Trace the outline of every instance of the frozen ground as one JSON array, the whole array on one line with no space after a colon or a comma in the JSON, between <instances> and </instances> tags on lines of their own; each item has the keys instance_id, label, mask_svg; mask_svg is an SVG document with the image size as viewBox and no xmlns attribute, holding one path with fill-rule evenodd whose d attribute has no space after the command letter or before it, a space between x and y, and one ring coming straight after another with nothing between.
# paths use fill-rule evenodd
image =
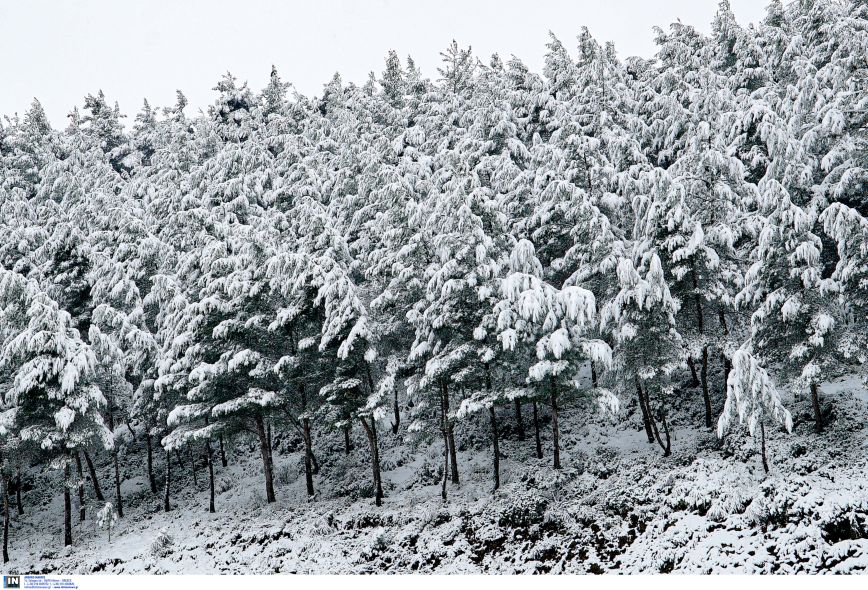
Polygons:
<instances>
[{"instance_id":1,"label":"frozen ground","mask_svg":"<svg viewBox=\"0 0 868 590\"><path fill-rule=\"evenodd\" d=\"M770 433L771 474L764 475L754 441L740 432L721 444L713 434L698 428L702 401L697 390L688 390L677 416L672 458L662 458L659 447L647 443L634 410L629 407L618 424L588 420L583 412L567 409L563 422L563 471L550 469L549 422L543 423L544 460L533 459L532 428L527 441L518 443L507 408L501 411L503 488L492 496L488 456L482 454L472 463L468 452L459 454L461 486L449 485L449 502L441 502L437 479L442 449L440 442L397 441L382 427L385 505L377 509L369 496L369 464L351 467L338 436L319 435L315 442L322 464L316 500L307 502L298 441L276 438L277 504L266 505L258 455L252 443L232 449L229 469L217 468L217 515L207 513L207 471L199 469L198 489L193 484L189 459L179 468L171 513L161 512L161 498L151 495L144 476L143 455L133 450L124 458L126 513L109 543L94 522L99 505L90 497L86 522L75 525L73 548L62 547L62 497L57 473L34 477L34 488L24 494L25 515L12 517L10 573L360 573L364 572L511 573L611 572L864 573L868 566L868 389L851 377L823 385L823 395L832 412L826 433L813 435L807 398L788 400L795 422L793 434ZM487 428L482 419L458 425L459 448L487 446ZM160 551L151 547L163 528L173 540ZM100 471L107 498L113 494L107 463ZM356 433L354 453L367 453L360 432Z\"/></svg>"}]
</instances>

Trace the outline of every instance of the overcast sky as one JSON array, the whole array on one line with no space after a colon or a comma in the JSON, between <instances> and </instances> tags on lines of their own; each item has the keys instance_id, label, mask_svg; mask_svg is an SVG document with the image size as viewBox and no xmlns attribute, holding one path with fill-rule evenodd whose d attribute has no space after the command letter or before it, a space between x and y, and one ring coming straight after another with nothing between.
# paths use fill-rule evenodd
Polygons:
<instances>
[{"instance_id":1,"label":"overcast sky","mask_svg":"<svg viewBox=\"0 0 868 590\"><path fill-rule=\"evenodd\" d=\"M424 2L389 0L276 1L271 0L0 0L0 114L24 113L33 97L39 97L55 126L66 126L65 115L89 93L102 89L131 119L145 98L159 106L173 104L175 89L181 89L190 100L189 114L213 101L213 87L227 69L258 91L265 85L272 63L302 94L320 94L324 83L338 70L347 81L364 82L369 71L382 72L386 51L396 49L401 57L411 54L426 76L435 77L440 52L454 37L462 46L471 45L475 54L486 59L493 52L516 55L535 70L540 71L549 29L575 54L575 36L584 24L600 42L612 40L621 56L654 54L652 25L665 26L677 18L707 32L719 0L440 0ZM737 18L743 25L763 18L765 0L730 0Z\"/></svg>"}]
</instances>

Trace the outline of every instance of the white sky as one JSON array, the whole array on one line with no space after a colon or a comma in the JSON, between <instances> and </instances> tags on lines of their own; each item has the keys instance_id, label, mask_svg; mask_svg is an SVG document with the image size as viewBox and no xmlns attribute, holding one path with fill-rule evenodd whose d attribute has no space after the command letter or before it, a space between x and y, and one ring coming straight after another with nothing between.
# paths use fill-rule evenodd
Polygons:
<instances>
[{"instance_id":1,"label":"white sky","mask_svg":"<svg viewBox=\"0 0 868 590\"><path fill-rule=\"evenodd\" d=\"M336 70L348 81L363 82L369 71L382 72L386 52L394 47L402 58L411 54L426 76L435 78L440 52L454 38L463 46L469 45L484 62L493 51L506 58L513 53L538 72L541 68L549 29L574 53L576 33L584 24L600 42L614 41L620 56L654 54L652 25L666 26L677 18L707 32L719 0L440 0L424 2L389 0L349 1L201 0L0 0L0 114L24 113L34 96L40 99L55 126L66 127L66 114L88 94L103 89L110 101L118 100L129 123L147 96L152 105L172 105L176 88L182 90L190 100L189 115L212 102L212 88L227 69L258 91L266 84L271 64L303 94L318 94ZM763 18L765 0L730 0L737 18L743 25Z\"/></svg>"}]
</instances>

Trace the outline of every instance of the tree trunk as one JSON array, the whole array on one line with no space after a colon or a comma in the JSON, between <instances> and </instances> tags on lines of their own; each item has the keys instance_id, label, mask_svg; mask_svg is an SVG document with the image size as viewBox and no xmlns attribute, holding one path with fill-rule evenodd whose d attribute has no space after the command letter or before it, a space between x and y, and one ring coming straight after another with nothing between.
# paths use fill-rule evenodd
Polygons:
<instances>
[{"instance_id":1,"label":"tree trunk","mask_svg":"<svg viewBox=\"0 0 868 590\"><path fill-rule=\"evenodd\" d=\"M115 485L117 507L117 513L119 517L123 518L123 506L121 493L118 452L115 448L112 453L113 457Z\"/></svg>"},{"instance_id":2,"label":"tree trunk","mask_svg":"<svg viewBox=\"0 0 868 590\"><path fill-rule=\"evenodd\" d=\"M823 419L820 406L819 399L818 386L816 382L815 382L810 385L812 406L815 420L815 432L820 433L824 429Z\"/></svg>"},{"instance_id":3,"label":"tree trunk","mask_svg":"<svg viewBox=\"0 0 868 590\"><path fill-rule=\"evenodd\" d=\"M489 412L493 449L493 464L494 486L494 491L500 488L500 472L498 431L496 413L493 403L489 408ZM486 362L485 367L486 387L489 393L493 390L489 365Z\"/></svg>"},{"instance_id":4,"label":"tree trunk","mask_svg":"<svg viewBox=\"0 0 868 590\"><path fill-rule=\"evenodd\" d=\"M79 451L76 451L75 456L77 470L77 474L79 479L77 487L78 487L79 513L80 523L86 520L86 509L84 489L84 480L82 464Z\"/></svg>"},{"instance_id":5,"label":"tree trunk","mask_svg":"<svg viewBox=\"0 0 868 590\"><path fill-rule=\"evenodd\" d=\"M644 427L647 435L648 443L653 444L655 441L650 418L650 410L645 401L645 397L638 376L635 376L635 384Z\"/></svg>"},{"instance_id":6,"label":"tree trunk","mask_svg":"<svg viewBox=\"0 0 868 590\"><path fill-rule=\"evenodd\" d=\"M344 438L345 454L349 455L352 449L351 447L350 432L350 424L347 424L343 429Z\"/></svg>"},{"instance_id":7,"label":"tree trunk","mask_svg":"<svg viewBox=\"0 0 868 590\"><path fill-rule=\"evenodd\" d=\"M446 424L446 411L444 401L444 396L443 392L445 387L443 380L441 378L440 382L441 394L440 413L441 433L443 437L444 445L444 465L441 495L444 502L447 500L447 482L449 470L449 442Z\"/></svg>"},{"instance_id":8,"label":"tree trunk","mask_svg":"<svg viewBox=\"0 0 868 590\"><path fill-rule=\"evenodd\" d=\"M690 370L692 378L691 387L696 387L700 385L700 382L697 373L694 361L691 356L687 358L687 363Z\"/></svg>"},{"instance_id":9,"label":"tree trunk","mask_svg":"<svg viewBox=\"0 0 868 590\"><path fill-rule=\"evenodd\" d=\"M500 486L500 472L498 431L496 416L494 406L490 406L489 411L493 449L493 463L494 485L494 491L498 490Z\"/></svg>"},{"instance_id":10,"label":"tree trunk","mask_svg":"<svg viewBox=\"0 0 868 590\"><path fill-rule=\"evenodd\" d=\"M554 469L561 469L559 437L558 412L556 387L554 378L552 376L550 384L551 384L550 400L552 412L553 455L554 457L553 464Z\"/></svg>"},{"instance_id":11,"label":"tree trunk","mask_svg":"<svg viewBox=\"0 0 868 590\"><path fill-rule=\"evenodd\" d=\"M393 403L394 421L392 425L392 431L395 435L398 433L400 425L400 411L398 397L398 392L396 387L393 393Z\"/></svg>"},{"instance_id":12,"label":"tree trunk","mask_svg":"<svg viewBox=\"0 0 868 590\"><path fill-rule=\"evenodd\" d=\"M222 434L219 437L219 446L221 458L221 463L223 468L226 468L228 465L224 447L224 442Z\"/></svg>"},{"instance_id":13,"label":"tree trunk","mask_svg":"<svg viewBox=\"0 0 868 590\"><path fill-rule=\"evenodd\" d=\"M215 483L213 463L212 447L211 449L210 439L206 439L206 457L209 473L209 486L210 490L209 507L209 513L215 513Z\"/></svg>"},{"instance_id":14,"label":"tree trunk","mask_svg":"<svg viewBox=\"0 0 868 590\"><path fill-rule=\"evenodd\" d=\"M72 545L72 532L71 509L71 498L70 493L71 477L69 461L70 463L70 459L67 455L65 462L64 469L64 545L68 546Z\"/></svg>"},{"instance_id":15,"label":"tree trunk","mask_svg":"<svg viewBox=\"0 0 868 590\"><path fill-rule=\"evenodd\" d=\"M598 387L598 380L595 362L592 359L590 362L592 385L594 388Z\"/></svg>"},{"instance_id":16,"label":"tree trunk","mask_svg":"<svg viewBox=\"0 0 868 590\"><path fill-rule=\"evenodd\" d=\"M370 425L365 417L360 418L370 444L373 480L375 491L375 502L376 506L381 506L383 497L382 483L381 479L379 454L375 420L372 417Z\"/></svg>"},{"instance_id":17,"label":"tree trunk","mask_svg":"<svg viewBox=\"0 0 868 590\"><path fill-rule=\"evenodd\" d=\"M704 402L705 414L705 428L712 429L712 410L710 396L708 386L708 347L707 345L703 347L702 353L701 382Z\"/></svg>"},{"instance_id":18,"label":"tree trunk","mask_svg":"<svg viewBox=\"0 0 868 590\"><path fill-rule=\"evenodd\" d=\"M9 499L8 495L9 491L8 486L9 479L4 472L0 476L2 479L3 505L4 524L3 525L3 560L4 564L9 562L8 545L10 514Z\"/></svg>"},{"instance_id":19,"label":"tree trunk","mask_svg":"<svg viewBox=\"0 0 868 590\"><path fill-rule=\"evenodd\" d=\"M761 420L760 424L761 444L761 454L763 467L765 473L769 473L769 468L767 459L766 446L765 431L763 422Z\"/></svg>"},{"instance_id":20,"label":"tree trunk","mask_svg":"<svg viewBox=\"0 0 868 590\"><path fill-rule=\"evenodd\" d=\"M452 475L452 483L458 484L458 463L456 459L457 455L455 448L455 434L449 421L449 388L446 384L446 380L440 379L440 408L441 410L440 419L443 425L444 442L449 452L449 465Z\"/></svg>"},{"instance_id":21,"label":"tree trunk","mask_svg":"<svg viewBox=\"0 0 868 590\"><path fill-rule=\"evenodd\" d=\"M147 433L145 437L146 441L147 461L147 465L148 475L151 491L155 495L158 491L158 489L153 468L153 455L152 438L150 433Z\"/></svg>"},{"instance_id":22,"label":"tree trunk","mask_svg":"<svg viewBox=\"0 0 868 590\"><path fill-rule=\"evenodd\" d=\"M171 465L171 457L170 452L167 448L165 451L165 475L164 498L164 511L167 512L171 511L170 500Z\"/></svg>"},{"instance_id":23,"label":"tree trunk","mask_svg":"<svg viewBox=\"0 0 868 590\"><path fill-rule=\"evenodd\" d=\"M533 413L533 422L535 433L535 439L537 459L543 459L543 454L541 442L538 413L538 403L535 398L532 403Z\"/></svg>"},{"instance_id":24,"label":"tree trunk","mask_svg":"<svg viewBox=\"0 0 868 590\"><path fill-rule=\"evenodd\" d=\"M521 402L519 398L515 398L514 401L515 421L517 426L518 438L519 441L525 441L525 432L522 415Z\"/></svg>"},{"instance_id":25,"label":"tree trunk","mask_svg":"<svg viewBox=\"0 0 868 590\"><path fill-rule=\"evenodd\" d=\"M649 409L649 414L655 438L659 445L664 451L663 457L671 456L671 440L668 425L665 414L661 412L661 421L664 429L665 443L663 441L660 435L658 427L651 408L650 399L646 389L645 394L645 402Z\"/></svg>"},{"instance_id":26,"label":"tree trunk","mask_svg":"<svg viewBox=\"0 0 868 590\"><path fill-rule=\"evenodd\" d=\"M192 449L188 443L187 445L188 456L191 464L191 466L194 482L194 486L198 488L197 468L195 458L192 452Z\"/></svg>"},{"instance_id":27,"label":"tree trunk","mask_svg":"<svg viewBox=\"0 0 868 590\"><path fill-rule=\"evenodd\" d=\"M276 498L273 483L273 478L267 445L268 445L267 436L263 419L261 416L257 415L254 420L257 434L260 444L260 449L265 479L266 495L266 499L267 503L271 503L276 502Z\"/></svg>"},{"instance_id":28,"label":"tree trunk","mask_svg":"<svg viewBox=\"0 0 868 590\"><path fill-rule=\"evenodd\" d=\"M20 516L24 514L21 492L22 485L22 481L20 471L20 465L16 465L16 506L18 515Z\"/></svg>"},{"instance_id":29,"label":"tree trunk","mask_svg":"<svg viewBox=\"0 0 868 590\"><path fill-rule=\"evenodd\" d=\"M100 486L97 479L95 470L94 465L87 451L85 449L84 454L85 460L91 477L92 483L97 500L101 502L105 502L105 499Z\"/></svg>"},{"instance_id":30,"label":"tree trunk","mask_svg":"<svg viewBox=\"0 0 868 590\"><path fill-rule=\"evenodd\" d=\"M305 457L304 461L305 469L305 476L307 492L308 497L311 498L315 495L313 480L313 459L311 430L309 418L305 417L302 421L303 431L303 436L305 448Z\"/></svg>"}]
</instances>

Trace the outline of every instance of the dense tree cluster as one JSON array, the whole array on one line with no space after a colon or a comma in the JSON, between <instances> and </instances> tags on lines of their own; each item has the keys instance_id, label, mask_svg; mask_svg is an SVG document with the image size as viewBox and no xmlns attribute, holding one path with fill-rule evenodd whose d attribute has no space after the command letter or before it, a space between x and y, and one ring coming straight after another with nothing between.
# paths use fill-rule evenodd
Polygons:
<instances>
[{"instance_id":1,"label":"dense tree cluster","mask_svg":"<svg viewBox=\"0 0 868 590\"><path fill-rule=\"evenodd\" d=\"M543 457L538 415L549 414L552 466L560 468L558 411L566 405L619 415L636 406L649 442L671 453L673 392L691 386L707 427L723 435L737 423L765 438L766 428L793 426L778 390L798 389L811 395L816 429L826 420L819 385L834 371L864 372L868 311L868 5L864 0L773 0L762 23L741 28L723 0L708 36L681 22L656 32L656 58L622 60L582 29L576 55L552 35L540 76L515 59L482 61L454 42L446 48L436 81L423 77L413 61L389 52L383 72L357 87L335 75L317 99L294 94L274 69L268 86L258 94L228 74L217 84L215 102L193 118L180 91L175 106L159 110L146 103L130 125L102 93L87 96L63 132L52 128L39 102L0 126L0 445L7 531L10 486L30 465L48 465L63 472L67 543L71 543L71 493L83 494L82 458L97 486L92 457L112 463L116 512L123 518L121 484L125 451L134 442L146 448L150 489L172 510L171 452L206 456L214 511L214 469L226 464L225 447L245 437L258 442L267 501L275 501L273 437L276 430L303 441L307 491L312 500L319 466L316 432L344 432L360 428L369 444L354 457L370 467L375 501L383 501L379 456L384 430L443 441L443 497L460 476L454 436L466 417L481 412L490 425L495 489L499 485L498 422L508 419L521 440L532 423L538 456ZM164 463L163 490L155 472Z\"/></svg>"}]
</instances>

